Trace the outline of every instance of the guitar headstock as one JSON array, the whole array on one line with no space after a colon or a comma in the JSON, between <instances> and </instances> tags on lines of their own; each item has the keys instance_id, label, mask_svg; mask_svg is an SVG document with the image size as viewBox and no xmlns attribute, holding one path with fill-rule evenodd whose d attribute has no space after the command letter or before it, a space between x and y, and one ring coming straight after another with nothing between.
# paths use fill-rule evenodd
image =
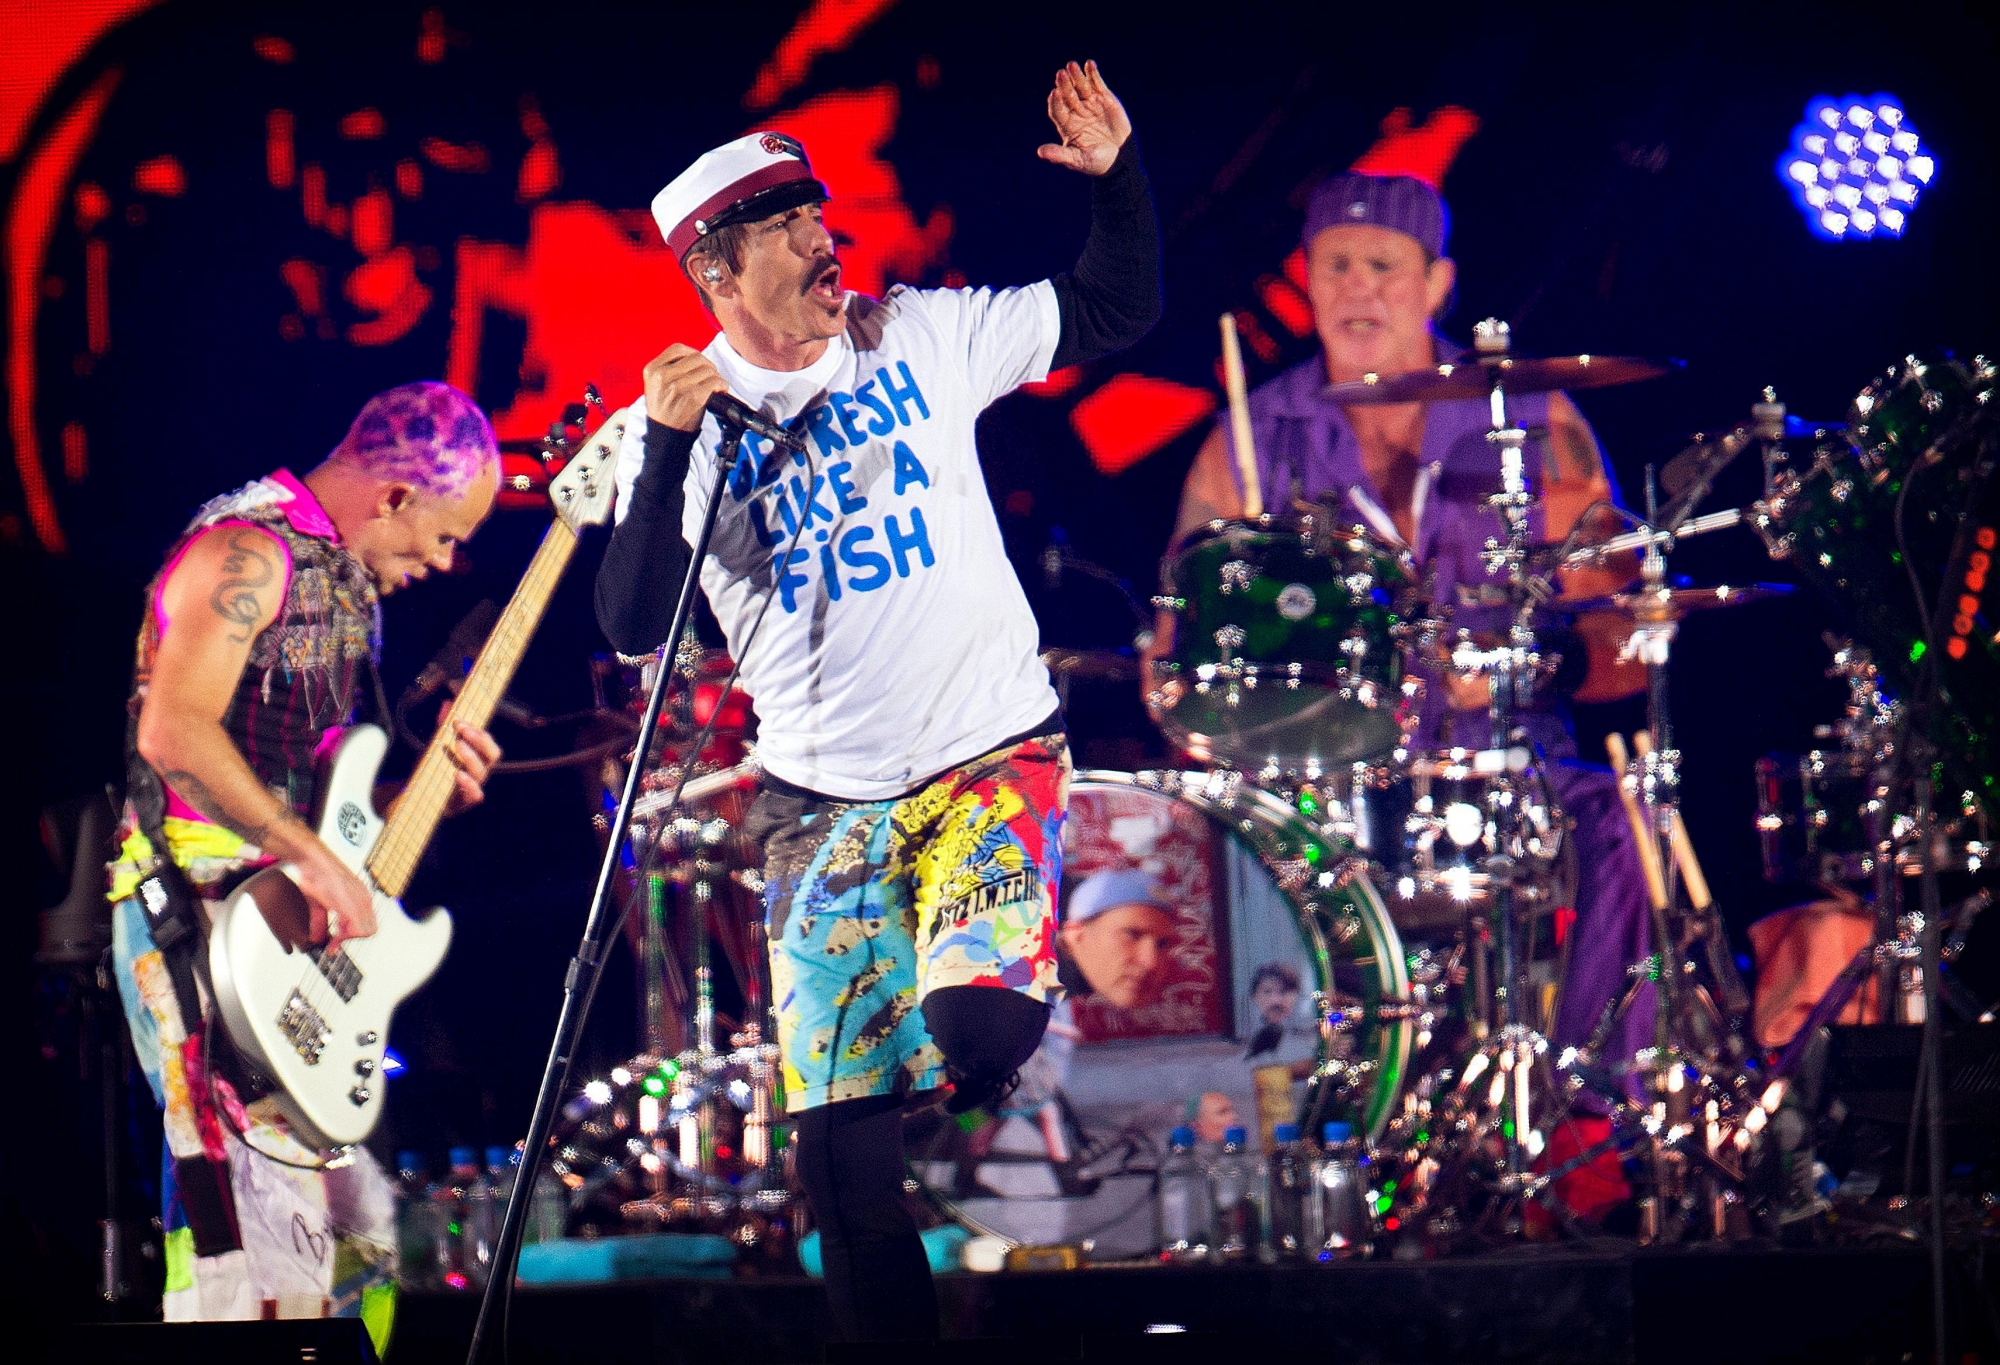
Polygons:
<instances>
[{"instance_id":1,"label":"guitar headstock","mask_svg":"<svg viewBox=\"0 0 2000 1365\"><path fill-rule=\"evenodd\" d=\"M586 526L601 524L609 518L614 500L616 463L627 420L623 413L614 413L566 464L561 473L552 480L548 491L557 515L574 533Z\"/></svg>"}]
</instances>

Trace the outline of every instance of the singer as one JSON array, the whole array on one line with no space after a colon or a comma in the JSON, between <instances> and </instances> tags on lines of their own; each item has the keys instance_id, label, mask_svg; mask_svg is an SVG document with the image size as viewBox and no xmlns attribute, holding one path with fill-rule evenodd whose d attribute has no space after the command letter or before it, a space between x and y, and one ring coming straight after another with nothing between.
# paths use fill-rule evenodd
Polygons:
<instances>
[{"instance_id":1,"label":"singer","mask_svg":"<svg viewBox=\"0 0 2000 1365\"><path fill-rule=\"evenodd\" d=\"M818 1222L835 1325L850 1340L937 1336L937 1306L923 1250L904 1202L900 1112L907 1096L948 1087L946 1106L963 1111L1003 1093L1042 1037L1057 986L1054 911L1070 765L1059 703L1037 655L1037 626L1007 558L980 471L973 424L984 407L1022 384L1130 346L1160 317L1160 244L1151 193L1125 111L1092 62L1059 71L1046 105L1059 139L1038 149L1042 159L1092 177L1090 232L1075 270L1020 289L896 288L880 301L847 292L820 206L830 197L796 140L757 132L706 153L655 197L652 213L721 331L703 351L673 344L645 368L645 397L632 407L618 473L618 522L596 583L598 619L617 648L636 653L660 646L714 478L722 428L710 399L727 393L794 435L796 452L747 429L700 579L758 708L765 783L749 825L764 847L768 930L787 1108L797 1116L798 1169Z\"/></svg>"}]
</instances>

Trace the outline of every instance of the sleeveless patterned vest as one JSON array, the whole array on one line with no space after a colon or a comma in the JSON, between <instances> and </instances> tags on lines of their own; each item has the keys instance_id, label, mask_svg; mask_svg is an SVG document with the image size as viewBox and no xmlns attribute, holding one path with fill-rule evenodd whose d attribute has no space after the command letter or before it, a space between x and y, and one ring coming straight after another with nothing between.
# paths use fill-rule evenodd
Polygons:
<instances>
[{"instance_id":1,"label":"sleeveless patterned vest","mask_svg":"<svg viewBox=\"0 0 2000 1365\"><path fill-rule=\"evenodd\" d=\"M331 730L349 723L364 674L372 681L379 640L379 604L374 582L362 563L327 535L303 531L289 514L308 493L286 473L254 482L203 506L168 556L169 567L197 534L222 523L248 523L279 537L291 555L290 583L277 620L252 640L248 661L221 723L263 784L306 820L314 815L322 745ZM163 828L175 861L205 893L214 894L256 861L255 850L219 827L199 828L196 821L168 818L167 792L159 775L137 751L137 724L160 640L157 596L166 568L147 587L144 622L138 640L127 728L127 835ZM300 521L324 520L314 506Z\"/></svg>"}]
</instances>

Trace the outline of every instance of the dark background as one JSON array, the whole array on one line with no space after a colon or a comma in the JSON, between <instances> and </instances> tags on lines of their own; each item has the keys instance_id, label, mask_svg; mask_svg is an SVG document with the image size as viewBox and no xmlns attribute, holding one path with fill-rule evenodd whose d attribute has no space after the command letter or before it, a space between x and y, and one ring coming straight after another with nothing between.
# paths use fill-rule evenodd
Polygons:
<instances>
[{"instance_id":1,"label":"dark background","mask_svg":"<svg viewBox=\"0 0 2000 1365\"><path fill-rule=\"evenodd\" d=\"M1216 7L901 4L814 66L796 97L893 82L903 110L887 152L917 219L948 203L957 222L945 263L975 284L1022 283L1068 267L1085 227L1085 185L1034 159L1050 75L1063 59L1095 56L1140 130L1166 231L1166 321L1117 367L1211 387L1217 313L1254 304L1252 285L1295 245L1303 188L1366 150L1389 109L1465 105L1483 121L1446 178L1460 286L1449 335L1490 314L1510 319L1521 351L1632 353L1685 359L1677 377L1579 396L1629 495L1694 432L1738 422L1767 383L1800 415L1837 419L1864 381L1905 354L1995 345L1993 85L1997 25L1987 7L1702 6L1574 9L1289 6L1242 0ZM111 32L63 81L56 107L114 62L125 77L76 176L104 182L123 213L133 164L169 150L187 167L189 192L113 225L112 348L82 374L82 309L49 306L39 336L41 441L51 453L72 416L91 428L91 476L56 489L70 550L50 557L20 539L1 545L0 848L10 892L0 959L0 1050L15 1099L5 1141L11 1208L53 1254L44 1270L74 1287L87 1280L88 1125L52 1012L62 995L31 970L36 912L67 885L39 848L35 812L117 777L139 591L194 506L279 464L309 468L373 391L443 371L455 238L525 241L528 213L511 195L519 94L534 91L562 152L562 197L636 209L696 153L755 125L740 98L799 5L627 6L447 8L458 43L440 67L412 60L420 6L165 5ZM511 1142L521 1134L595 866L585 795L574 773L497 780L485 807L445 828L409 899L451 905L459 934L441 974L399 1017L397 1043L413 1070L396 1083L383 1143ZM263 185L263 112L277 101L322 124L366 103L401 126L486 142L508 174L452 182L399 212L398 235L438 249L437 302L407 338L383 348L279 340L273 321L291 305L276 265L311 246L294 206ZM1684 626L1673 678L1689 826L1733 929L1801 894L1758 879L1750 764L1764 751L1801 749L1839 707L1819 633L1838 624L1831 605L1804 593ZM1048 592L1038 562L1052 530L1146 591L1201 427L1114 478L1093 469L1057 402L1016 395L983 421L982 450L1006 533L1051 645L1128 644L1129 620L1114 594L1073 575ZM1811 96L1896 93L1939 164L1904 240L1828 243L1810 234L1773 168ZM477 600L507 597L545 523L534 513L501 513L472 545L470 570L389 602L384 673L393 695ZM587 542L525 663L515 694L549 714L588 703L588 656L604 648L588 606L597 542ZM1072 711L1081 763L1125 767L1166 756L1124 687L1078 692ZM1747 530L1687 545L1671 567L1698 582L1788 579ZM614 963L586 1055L600 1066L633 1050L630 972ZM504 404L521 333L490 318L479 398ZM81 237L65 213L46 270L79 279ZM1587 754L1605 730L1642 724L1635 704L1579 717ZM1749 458L1723 476L1711 507L1754 498L1758 472ZM275 31L297 46L298 61L279 69L252 56L251 36ZM322 147L333 191L351 198L363 171ZM1975 956L1966 969L1989 997L1994 973ZM535 752L538 738L502 732L516 754Z\"/></svg>"}]
</instances>

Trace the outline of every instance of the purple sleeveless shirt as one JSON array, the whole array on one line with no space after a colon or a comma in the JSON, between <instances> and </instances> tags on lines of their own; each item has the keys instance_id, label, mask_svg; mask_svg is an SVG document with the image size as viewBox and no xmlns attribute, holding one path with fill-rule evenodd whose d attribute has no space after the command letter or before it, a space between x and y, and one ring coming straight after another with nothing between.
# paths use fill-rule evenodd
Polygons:
<instances>
[{"instance_id":1,"label":"purple sleeveless shirt","mask_svg":"<svg viewBox=\"0 0 2000 1365\"><path fill-rule=\"evenodd\" d=\"M1480 560L1487 539L1504 536L1503 518L1484 501L1501 487L1501 451L1485 438L1491 424L1486 400L1435 402L1426 410L1415 493L1416 544L1409 547L1435 602L1452 609L1454 624L1485 630L1505 627L1502 612L1461 608L1459 589L1493 581ZM1401 543L1385 500L1364 469L1360 443L1341 406L1322 396L1328 382L1323 356L1317 353L1249 394L1253 439L1266 509L1282 516L1295 500L1332 499L1343 514L1390 543ZM1546 428L1550 405L1546 393L1509 397L1508 419L1529 428ZM1447 713L1441 687L1431 679L1417 742L1438 743ZM1523 717L1535 738L1554 754L1571 750L1564 727L1553 717ZM1533 444L1526 453L1525 472L1531 492L1536 489L1543 462ZM1453 741L1484 746L1483 722ZM1456 360L1461 352L1439 343L1438 362ZM1234 446L1226 419L1221 424L1235 476ZM1538 508L1531 519L1533 540L1544 538Z\"/></svg>"}]
</instances>

